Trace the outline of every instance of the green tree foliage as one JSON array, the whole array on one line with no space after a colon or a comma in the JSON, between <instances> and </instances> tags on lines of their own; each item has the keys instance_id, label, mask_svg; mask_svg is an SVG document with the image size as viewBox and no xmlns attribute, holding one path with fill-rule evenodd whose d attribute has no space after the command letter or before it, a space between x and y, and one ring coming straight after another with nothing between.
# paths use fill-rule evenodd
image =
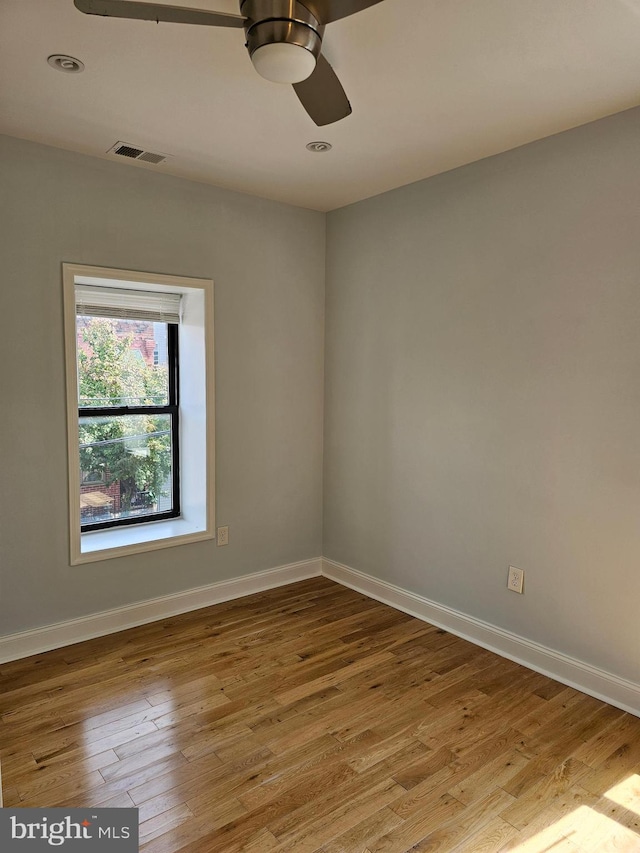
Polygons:
<instances>
[{"instance_id":1,"label":"green tree foliage","mask_svg":"<svg viewBox=\"0 0 640 853\"><path fill-rule=\"evenodd\" d=\"M134 497L142 493L148 504L153 504L162 493L171 469L170 415L150 414L80 418L79 432L81 471L102 477L107 484L120 482L121 508L125 515L131 508ZM93 318L82 331L82 338L87 347L78 353L79 398L81 407L165 405L167 401L167 366L149 366L131 346L133 335L119 336L116 331L116 321Z\"/></svg>"}]
</instances>

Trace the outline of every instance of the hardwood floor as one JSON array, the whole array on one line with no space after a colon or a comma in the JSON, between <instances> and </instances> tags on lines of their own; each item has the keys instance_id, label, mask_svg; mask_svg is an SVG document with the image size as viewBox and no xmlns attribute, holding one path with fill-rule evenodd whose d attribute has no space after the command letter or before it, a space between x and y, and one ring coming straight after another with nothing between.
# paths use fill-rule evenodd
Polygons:
<instances>
[{"instance_id":1,"label":"hardwood floor","mask_svg":"<svg viewBox=\"0 0 640 853\"><path fill-rule=\"evenodd\" d=\"M34 657L0 666L0 748L6 806L138 806L142 849L147 853L286 853L404 853L408 851L554 853L640 851L640 720L325 579L317 578Z\"/></svg>"}]
</instances>

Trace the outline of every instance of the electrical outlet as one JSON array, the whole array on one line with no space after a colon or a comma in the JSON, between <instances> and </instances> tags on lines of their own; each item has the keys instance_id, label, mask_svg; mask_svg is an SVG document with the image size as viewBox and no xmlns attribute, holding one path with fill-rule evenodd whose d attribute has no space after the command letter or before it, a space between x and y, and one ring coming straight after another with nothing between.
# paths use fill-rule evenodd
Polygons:
<instances>
[{"instance_id":1,"label":"electrical outlet","mask_svg":"<svg viewBox=\"0 0 640 853\"><path fill-rule=\"evenodd\" d=\"M507 586L508 589L517 593L523 594L524 574L524 570L511 566L510 565L509 570Z\"/></svg>"},{"instance_id":2,"label":"electrical outlet","mask_svg":"<svg viewBox=\"0 0 640 853\"><path fill-rule=\"evenodd\" d=\"M225 546L229 544L229 527L227 526L217 527L217 546Z\"/></svg>"}]
</instances>

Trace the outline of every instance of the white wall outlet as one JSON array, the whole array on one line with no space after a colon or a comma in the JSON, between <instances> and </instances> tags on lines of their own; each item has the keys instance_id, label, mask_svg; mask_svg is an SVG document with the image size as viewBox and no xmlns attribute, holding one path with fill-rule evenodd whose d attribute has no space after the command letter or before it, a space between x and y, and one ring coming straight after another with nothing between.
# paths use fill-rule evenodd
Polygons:
<instances>
[{"instance_id":1,"label":"white wall outlet","mask_svg":"<svg viewBox=\"0 0 640 853\"><path fill-rule=\"evenodd\" d=\"M217 546L225 546L229 544L229 527L227 526L217 527Z\"/></svg>"},{"instance_id":2,"label":"white wall outlet","mask_svg":"<svg viewBox=\"0 0 640 853\"><path fill-rule=\"evenodd\" d=\"M517 593L523 594L524 574L524 570L511 566L510 565L509 570L507 586L508 589Z\"/></svg>"}]
</instances>

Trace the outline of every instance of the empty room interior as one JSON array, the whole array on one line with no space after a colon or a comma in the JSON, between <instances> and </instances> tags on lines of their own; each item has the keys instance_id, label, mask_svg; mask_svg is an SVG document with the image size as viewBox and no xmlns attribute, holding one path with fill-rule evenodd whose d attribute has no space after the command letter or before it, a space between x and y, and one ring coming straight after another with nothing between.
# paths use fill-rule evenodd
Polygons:
<instances>
[{"instance_id":1,"label":"empty room interior","mask_svg":"<svg viewBox=\"0 0 640 853\"><path fill-rule=\"evenodd\" d=\"M2 467L0 498L0 771L9 852L46 823L19 823L22 808L85 816L85 839L106 815L121 816L144 853L499 853L640 852L640 0L243 0L28 0L0 0L0 187Z\"/></svg>"}]
</instances>

